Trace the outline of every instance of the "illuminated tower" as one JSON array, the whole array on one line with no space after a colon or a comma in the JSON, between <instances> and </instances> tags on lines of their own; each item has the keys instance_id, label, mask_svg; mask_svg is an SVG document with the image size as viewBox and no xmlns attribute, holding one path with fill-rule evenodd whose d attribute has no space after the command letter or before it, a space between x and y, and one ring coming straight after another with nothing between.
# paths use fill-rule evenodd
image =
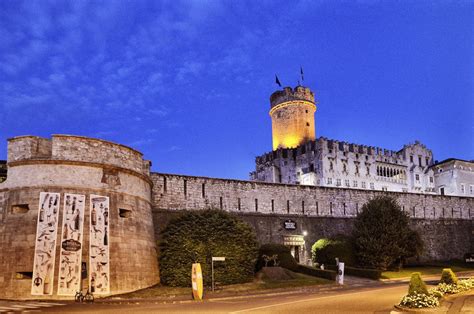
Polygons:
<instances>
[{"instance_id":1,"label":"illuminated tower","mask_svg":"<svg viewBox=\"0 0 474 314\"><path fill-rule=\"evenodd\" d=\"M315 120L314 116L316 109L316 104L314 94L308 87L298 86L293 89L290 87L286 87L282 90L277 91L272 94L270 98L271 108L269 113L272 120L272 134L273 150L280 148L294 148L307 141L315 140Z\"/></svg>"}]
</instances>

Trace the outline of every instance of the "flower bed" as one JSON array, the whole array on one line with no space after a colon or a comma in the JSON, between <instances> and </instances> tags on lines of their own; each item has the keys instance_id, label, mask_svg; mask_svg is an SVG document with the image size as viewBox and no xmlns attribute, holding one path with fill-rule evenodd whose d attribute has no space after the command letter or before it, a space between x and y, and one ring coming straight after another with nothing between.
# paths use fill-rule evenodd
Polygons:
<instances>
[{"instance_id":1,"label":"flower bed","mask_svg":"<svg viewBox=\"0 0 474 314\"><path fill-rule=\"evenodd\" d=\"M433 308L439 306L441 299L446 295L450 295L470 290L474 288L474 278L471 278L462 280L458 280L454 274L450 269L445 269L439 284L435 287L428 290L423 282L419 273L413 273L412 278L410 282L409 293L403 297L400 302L399 306L410 308Z\"/></svg>"}]
</instances>

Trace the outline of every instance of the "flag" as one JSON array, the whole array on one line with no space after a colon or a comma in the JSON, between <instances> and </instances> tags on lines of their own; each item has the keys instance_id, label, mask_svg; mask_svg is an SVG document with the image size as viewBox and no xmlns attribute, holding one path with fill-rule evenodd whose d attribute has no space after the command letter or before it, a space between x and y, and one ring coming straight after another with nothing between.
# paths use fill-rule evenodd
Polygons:
<instances>
[{"instance_id":1,"label":"flag","mask_svg":"<svg viewBox=\"0 0 474 314\"><path fill-rule=\"evenodd\" d=\"M277 75L275 75L275 80L276 84L277 84L281 87L282 87L281 83Z\"/></svg>"},{"instance_id":2,"label":"flag","mask_svg":"<svg viewBox=\"0 0 474 314\"><path fill-rule=\"evenodd\" d=\"M300 65L300 68L301 80L304 81L304 75L302 67Z\"/></svg>"}]
</instances>

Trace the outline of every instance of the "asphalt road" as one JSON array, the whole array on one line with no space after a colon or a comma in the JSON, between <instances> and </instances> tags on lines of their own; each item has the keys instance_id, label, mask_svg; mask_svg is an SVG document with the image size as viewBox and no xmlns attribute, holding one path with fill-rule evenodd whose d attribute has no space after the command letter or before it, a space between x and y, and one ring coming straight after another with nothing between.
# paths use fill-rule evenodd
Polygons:
<instances>
[{"instance_id":1,"label":"asphalt road","mask_svg":"<svg viewBox=\"0 0 474 314\"><path fill-rule=\"evenodd\" d=\"M401 285L372 288L366 288L352 289L348 291L334 290L321 291L316 294L311 294L302 292L287 294L224 298L200 302L188 301L171 303L159 303L139 302L132 304L121 304L117 303L107 304L100 303L90 304L66 304L61 306L35 309L45 313L125 313L255 313L289 313L293 314L314 313L390 313L393 309L393 305L397 303L406 292L407 285Z\"/></svg>"},{"instance_id":2,"label":"asphalt road","mask_svg":"<svg viewBox=\"0 0 474 314\"><path fill-rule=\"evenodd\" d=\"M401 313L393 308L407 291L407 283L401 284L380 285L372 288L332 289L324 290L317 293L299 292L295 293L213 299L201 302L189 301L162 303L145 302L103 303L86 304L64 303L54 306L47 303L43 306L38 306L38 301L35 308L27 308L27 302L16 305L8 305L16 311L51 313L111 313L115 314L122 313L227 313L231 314L244 313L286 313L295 314L318 313ZM457 297L444 303L442 307L428 313L474 313L474 290L466 295ZM5 312L1 306L8 307L0 301L0 312Z\"/></svg>"}]
</instances>

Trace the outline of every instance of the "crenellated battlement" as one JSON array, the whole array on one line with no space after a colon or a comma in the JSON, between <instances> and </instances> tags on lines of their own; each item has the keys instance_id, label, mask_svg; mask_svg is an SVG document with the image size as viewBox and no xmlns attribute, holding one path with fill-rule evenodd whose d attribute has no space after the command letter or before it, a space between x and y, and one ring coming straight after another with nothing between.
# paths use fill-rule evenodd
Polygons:
<instances>
[{"instance_id":1,"label":"crenellated battlement","mask_svg":"<svg viewBox=\"0 0 474 314\"><path fill-rule=\"evenodd\" d=\"M282 90L277 91L273 93L270 97L271 108L272 108L282 103L290 101L307 101L315 104L315 97L313 92L307 87L302 86L298 86L294 88L294 89L290 87L286 87Z\"/></svg>"},{"instance_id":2,"label":"crenellated battlement","mask_svg":"<svg viewBox=\"0 0 474 314\"><path fill-rule=\"evenodd\" d=\"M12 138L8 140L8 163L45 160L92 163L108 165L132 170L145 175L149 175L150 162L143 159L143 154L134 149L124 145L98 139L80 136L66 135L53 135L51 139L34 136L21 136Z\"/></svg>"}]
</instances>

